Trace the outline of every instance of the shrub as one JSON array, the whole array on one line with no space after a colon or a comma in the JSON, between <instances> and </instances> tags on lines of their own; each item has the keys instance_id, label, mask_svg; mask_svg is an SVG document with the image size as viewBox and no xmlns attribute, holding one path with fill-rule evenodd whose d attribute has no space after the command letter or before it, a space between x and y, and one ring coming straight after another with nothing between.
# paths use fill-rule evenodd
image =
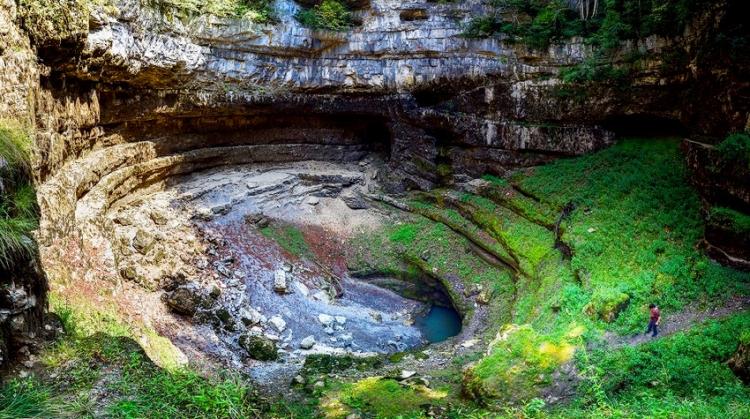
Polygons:
<instances>
[{"instance_id":1,"label":"shrub","mask_svg":"<svg viewBox=\"0 0 750 419\"><path fill-rule=\"evenodd\" d=\"M143 0L150 6L158 10L162 13L173 18L176 12L183 17L191 15L205 14L209 14L222 17L231 17L242 18L260 23L267 23L277 21L273 0Z\"/></svg>"},{"instance_id":2,"label":"shrub","mask_svg":"<svg viewBox=\"0 0 750 419\"><path fill-rule=\"evenodd\" d=\"M295 17L302 25L314 29L323 29L337 31L346 31L353 25L351 13L345 4L337 0L323 0L321 3L309 9L303 9L298 12Z\"/></svg>"},{"instance_id":3,"label":"shrub","mask_svg":"<svg viewBox=\"0 0 750 419\"><path fill-rule=\"evenodd\" d=\"M31 236L31 231L37 228L38 218L35 192L30 180L31 138L21 127L14 123L0 121L0 268L9 269L17 259L27 257L36 251L36 246Z\"/></svg>"},{"instance_id":4,"label":"shrub","mask_svg":"<svg viewBox=\"0 0 750 419\"><path fill-rule=\"evenodd\" d=\"M720 143L716 147L717 150L722 158L727 161L747 164L750 169L750 136L746 133L735 133L728 136Z\"/></svg>"}]
</instances>

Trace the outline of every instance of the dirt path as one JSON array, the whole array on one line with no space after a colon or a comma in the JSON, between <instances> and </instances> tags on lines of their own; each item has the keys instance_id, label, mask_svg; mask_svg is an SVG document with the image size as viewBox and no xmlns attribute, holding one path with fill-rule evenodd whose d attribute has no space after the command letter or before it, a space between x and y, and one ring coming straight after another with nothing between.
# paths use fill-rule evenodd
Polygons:
<instances>
[{"instance_id":1,"label":"dirt path","mask_svg":"<svg viewBox=\"0 0 750 419\"><path fill-rule=\"evenodd\" d=\"M662 317L658 338L664 337L680 331L688 329L693 326L709 319L720 318L744 310L750 309L750 296L736 296L725 301L723 305L706 310L701 310L694 306L689 306L684 310L675 314L664 313ZM613 349L625 346L632 346L641 344L652 340L650 334L640 333L634 336L621 336L611 332L607 332L604 336L606 346ZM644 321L644 333L647 324Z\"/></svg>"}]
</instances>

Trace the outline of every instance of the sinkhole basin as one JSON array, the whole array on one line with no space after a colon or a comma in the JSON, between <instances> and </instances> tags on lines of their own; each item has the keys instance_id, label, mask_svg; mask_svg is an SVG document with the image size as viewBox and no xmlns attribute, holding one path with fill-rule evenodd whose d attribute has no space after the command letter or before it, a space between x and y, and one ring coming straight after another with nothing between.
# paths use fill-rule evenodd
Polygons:
<instances>
[{"instance_id":1,"label":"sinkhole basin","mask_svg":"<svg viewBox=\"0 0 750 419\"><path fill-rule=\"evenodd\" d=\"M169 339L192 364L221 366L244 371L268 388L289 383L310 355L373 357L409 351L441 342L452 345L462 339L461 324L467 321L453 307L451 296L462 295L461 289L446 290L445 285L427 277L406 282L396 276L361 277L349 272L351 238L367 236L368 232L399 221L398 210L367 198L378 191L377 174L383 163L375 157L358 164L307 162L226 166L195 172L146 185L103 210L96 200L100 195L90 193L78 201L76 212L79 220L91 220L81 230L85 242L97 245L88 252L100 259L100 269L118 277L128 292L115 302L123 313L135 316Z\"/></svg>"}]
</instances>

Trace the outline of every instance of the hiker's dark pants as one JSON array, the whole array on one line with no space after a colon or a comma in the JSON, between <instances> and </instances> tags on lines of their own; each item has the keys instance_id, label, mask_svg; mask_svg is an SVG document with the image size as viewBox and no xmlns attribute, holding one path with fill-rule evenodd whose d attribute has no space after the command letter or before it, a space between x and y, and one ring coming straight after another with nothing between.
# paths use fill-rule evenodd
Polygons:
<instances>
[{"instance_id":1,"label":"hiker's dark pants","mask_svg":"<svg viewBox=\"0 0 750 419\"><path fill-rule=\"evenodd\" d=\"M653 332L652 337L656 337L658 333L658 326L654 320L651 320L649 323L648 328L646 332L647 335L649 332Z\"/></svg>"}]
</instances>

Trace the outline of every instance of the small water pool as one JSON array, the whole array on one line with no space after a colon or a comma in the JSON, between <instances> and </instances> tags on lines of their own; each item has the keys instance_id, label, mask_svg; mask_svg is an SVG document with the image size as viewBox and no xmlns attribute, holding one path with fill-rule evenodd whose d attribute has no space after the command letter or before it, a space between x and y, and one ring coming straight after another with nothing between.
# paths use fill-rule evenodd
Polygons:
<instances>
[{"instance_id":1,"label":"small water pool","mask_svg":"<svg viewBox=\"0 0 750 419\"><path fill-rule=\"evenodd\" d=\"M453 308L443 307L433 305L430 309L427 314L416 319L415 325L422 333L425 338L431 343L441 342L453 336L455 336L460 332L462 323L459 314Z\"/></svg>"}]
</instances>

